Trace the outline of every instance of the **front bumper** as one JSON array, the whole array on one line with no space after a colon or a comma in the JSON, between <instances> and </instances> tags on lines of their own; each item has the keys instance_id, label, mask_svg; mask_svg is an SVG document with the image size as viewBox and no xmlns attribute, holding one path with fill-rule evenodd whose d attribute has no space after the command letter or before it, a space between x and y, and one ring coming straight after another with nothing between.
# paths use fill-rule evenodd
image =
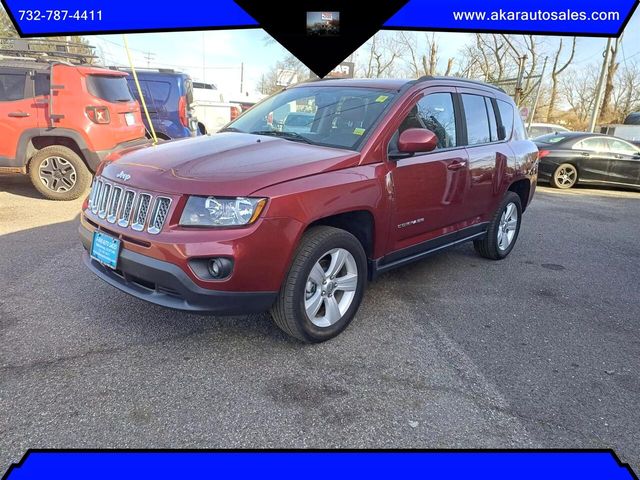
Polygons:
<instances>
[{"instance_id":1,"label":"front bumper","mask_svg":"<svg viewBox=\"0 0 640 480\"><path fill-rule=\"evenodd\" d=\"M171 263L153 258L122 248L118 262L118 270L113 270L92 259L89 254L92 240L92 232L80 224L79 231L84 248L83 260L86 266L101 279L122 291L135 297L167 308L224 315L256 313L268 310L274 304L278 292L234 292L205 289L195 284L181 268Z\"/></svg>"}]
</instances>

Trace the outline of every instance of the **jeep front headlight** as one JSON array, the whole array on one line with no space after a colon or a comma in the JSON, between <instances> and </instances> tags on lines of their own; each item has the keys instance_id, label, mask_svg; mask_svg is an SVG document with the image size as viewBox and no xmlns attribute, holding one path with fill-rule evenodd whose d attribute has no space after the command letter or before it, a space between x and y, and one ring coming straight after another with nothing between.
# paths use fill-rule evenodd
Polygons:
<instances>
[{"instance_id":1,"label":"jeep front headlight","mask_svg":"<svg viewBox=\"0 0 640 480\"><path fill-rule=\"evenodd\" d=\"M209 197L197 196L190 196L181 216L180 225L185 226L219 227L248 225L254 222L258 217L266 204L266 198L232 197L234 198L207 196Z\"/></svg>"}]
</instances>

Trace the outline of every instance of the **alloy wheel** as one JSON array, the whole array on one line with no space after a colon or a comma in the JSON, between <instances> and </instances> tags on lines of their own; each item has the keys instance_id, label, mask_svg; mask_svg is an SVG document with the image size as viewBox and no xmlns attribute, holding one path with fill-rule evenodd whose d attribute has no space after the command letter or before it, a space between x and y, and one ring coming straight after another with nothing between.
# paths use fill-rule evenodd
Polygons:
<instances>
[{"instance_id":1,"label":"alloy wheel","mask_svg":"<svg viewBox=\"0 0 640 480\"><path fill-rule=\"evenodd\" d=\"M565 187L570 187L574 185L576 181L577 177L577 171L573 166L569 165L565 165L558 169L555 173L555 179L558 186Z\"/></svg>"},{"instance_id":2,"label":"alloy wheel","mask_svg":"<svg viewBox=\"0 0 640 480\"><path fill-rule=\"evenodd\" d=\"M498 248L502 251L506 251L513 241L518 225L519 218L518 217L518 210L516 206L513 202L509 202L505 207L502 213L499 225L497 231L497 240Z\"/></svg>"},{"instance_id":3,"label":"alloy wheel","mask_svg":"<svg viewBox=\"0 0 640 480\"><path fill-rule=\"evenodd\" d=\"M335 248L322 255L312 268L305 285L304 306L307 317L315 325L319 327L328 327L338 322L347 311L354 300L358 283L358 270L355 258L349 251L343 248Z\"/></svg>"},{"instance_id":4,"label":"alloy wheel","mask_svg":"<svg viewBox=\"0 0 640 480\"><path fill-rule=\"evenodd\" d=\"M77 179L77 173L75 167L67 160L61 157L53 156L45 158L40 165L39 170L39 177L43 184L50 190L57 192L66 192L70 190L75 186Z\"/></svg>"}]
</instances>

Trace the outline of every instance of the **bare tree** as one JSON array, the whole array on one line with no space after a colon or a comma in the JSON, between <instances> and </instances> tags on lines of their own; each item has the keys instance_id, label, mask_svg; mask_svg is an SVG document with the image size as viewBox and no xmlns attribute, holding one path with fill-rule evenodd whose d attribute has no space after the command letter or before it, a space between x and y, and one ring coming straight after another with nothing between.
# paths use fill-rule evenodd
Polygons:
<instances>
[{"instance_id":1,"label":"bare tree","mask_svg":"<svg viewBox=\"0 0 640 480\"><path fill-rule=\"evenodd\" d=\"M7 13L4 8L5 7L0 6L0 37L19 37Z\"/></svg>"},{"instance_id":2,"label":"bare tree","mask_svg":"<svg viewBox=\"0 0 640 480\"><path fill-rule=\"evenodd\" d=\"M576 48L576 37L573 37L570 54L566 61L561 65L560 59L563 51L563 39L561 38L557 49L554 56L554 60L551 71L551 87L546 118L546 122L551 122L556 104L558 92L558 80L560 75L567 69L574 59Z\"/></svg>"},{"instance_id":3,"label":"bare tree","mask_svg":"<svg viewBox=\"0 0 640 480\"><path fill-rule=\"evenodd\" d=\"M401 32L398 39L402 45L404 53L402 57L408 65L409 75L415 78L425 75L439 75L439 46L435 34L424 34L425 44L425 49L421 48L420 41L420 37L413 33ZM448 58L446 69L443 73L450 76L454 63L454 58Z\"/></svg>"},{"instance_id":4,"label":"bare tree","mask_svg":"<svg viewBox=\"0 0 640 480\"><path fill-rule=\"evenodd\" d=\"M621 43L622 36L614 39L612 43L609 62L607 66L606 79L605 86L600 114L601 119L609 120L611 114L610 110L614 85L614 81L619 65L617 61L617 56Z\"/></svg>"},{"instance_id":5,"label":"bare tree","mask_svg":"<svg viewBox=\"0 0 640 480\"><path fill-rule=\"evenodd\" d=\"M573 118L569 119L572 127L577 130L582 130L587 126L588 120L592 110L595 97L598 69L596 65L590 65L584 71L570 70L563 78L561 82L561 87L563 98L571 108L570 109Z\"/></svg>"},{"instance_id":6,"label":"bare tree","mask_svg":"<svg viewBox=\"0 0 640 480\"><path fill-rule=\"evenodd\" d=\"M390 35L385 32L380 32L375 35L362 47L366 56L366 62L361 72L365 78L381 78L393 76L397 71L397 63L401 59L403 47L402 34L398 33Z\"/></svg>"},{"instance_id":7,"label":"bare tree","mask_svg":"<svg viewBox=\"0 0 640 480\"><path fill-rule=\"evenodd\" d=\"M624 66L618 69L613 90L611 104L611 114L609 120L614 123L621 123L629 113L640 110L640 67L637 63L625 62Z\"/></svg>"}]
</instances>

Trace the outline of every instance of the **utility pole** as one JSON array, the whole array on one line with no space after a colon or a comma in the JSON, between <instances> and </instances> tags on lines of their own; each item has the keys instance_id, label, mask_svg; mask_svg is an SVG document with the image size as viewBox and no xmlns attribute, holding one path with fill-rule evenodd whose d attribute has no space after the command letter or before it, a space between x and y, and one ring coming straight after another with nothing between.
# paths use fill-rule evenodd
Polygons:
<instances>
[{"instance_id":1,"label":"utility pole","mask_svg":"<svg viewBox=\"0 0 640 480\"><path fill-rule=\"evenodd\" d=\"M513 45L506 35L503 34L501 35L508 45L513 51L518 59L518 73L515 87L514 96L514 100L515 104L519 107L520 102L523 90L522 85L523 76L524 76L525 63L527 59L527 54L521 54Z\"/></svg>"},{"instance_id":2,"label":"utility pole","mask_svg":"<svg viewBox=\"0 0 640 480\"><path fill-rule=\"evenodd\" d=\"M536 110L539 100L545 72L547 63L548 57L545 57L543 67L540 76L537 90L535 98L534 103L531 110L529 119L528 128L530 128L533 121Z\"/></svg>"},{"instance_id":3,"label":"utility pole","mask_svg":"<svg viewBox=\"0 0 640 480\"><path fill-rule=\"evenodd\" d=\"M205 64L206 48L205 35L205 31L203 31L202 34L202 50L203 48L202 57L202 63L203 83L206 83L206 69Z\"/></svg>"},{"instance_id":4,"label":"utility pole","mask_svg":"<svg viewBox=\"0 0 640 480\"><path fill-rule=\"evenodd\" d=\"M244 91L244 64L245 63L241 62L240 71L240 93L242 94Z\"/></svg>"},{"instance_id":5,"label":"utility pole","mask_svg":"<svg viewBox=\"0 0 640 480\"><path fill-rule=\"evenodd\" d=\"M153 60L155 56L151 51L149 51L145 53L144 56L147 62L147 66L149 69L151 60Z\"/></svg>"},{"instance_id":6,"label":"utility pole","mask_svg":"<svg viewBox=\"0 0 640 480\"><path fill-rule=\"evenodd\" d=\"M612 39L608 38L605 51L603 55L603 62L597 87L596 94L589 126L589 132L594 132L595 127L599 117L603 94L604 93L605 79L608 65Z\"/></svg>"}]
</instances>

